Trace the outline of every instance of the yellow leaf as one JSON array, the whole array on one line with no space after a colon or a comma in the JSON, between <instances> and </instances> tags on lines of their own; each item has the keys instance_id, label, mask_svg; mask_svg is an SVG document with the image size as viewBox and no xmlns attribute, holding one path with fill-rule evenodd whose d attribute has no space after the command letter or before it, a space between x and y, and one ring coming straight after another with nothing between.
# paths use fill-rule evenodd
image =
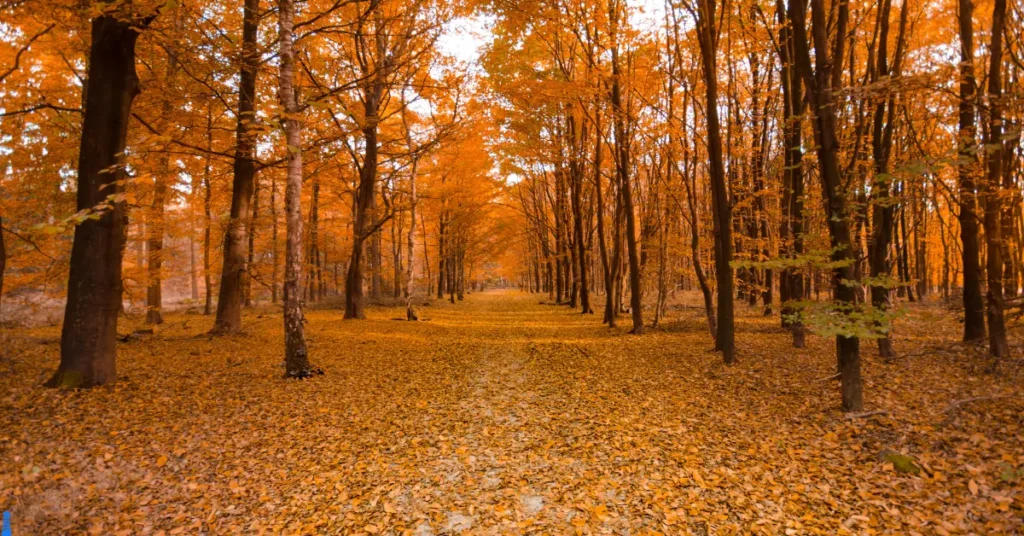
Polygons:
<instances>
[{"instance_id":1,"label":"yellow leaf","mask_svg":"<svg viewBox=\"0 0 1024 536\"><path fill-rule=\"evenodd\" d=\"M162 467L166 464L168 460L167 456L162 455L157 459L156 463L157 467Z\"/></svg>"}]
</instances>

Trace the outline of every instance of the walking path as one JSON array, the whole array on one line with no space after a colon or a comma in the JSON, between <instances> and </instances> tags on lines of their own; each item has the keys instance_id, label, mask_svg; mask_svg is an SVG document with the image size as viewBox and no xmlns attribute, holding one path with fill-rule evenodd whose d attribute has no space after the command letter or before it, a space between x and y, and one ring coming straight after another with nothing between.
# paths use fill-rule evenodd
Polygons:
<instances>
[{"instance_id":1,"label":"walking path","mask_svg":"<svg viewBox=\"0 0 1024 536\"><path fill-rule=\"evenodd\" d=\"M930 533L960 530L991 533L1021 527L1021 485L999 481L996 452L1021 465L1020 404L1005 403L1017 414L970 410L935 429L949 400L964 397L964 384L921 387L937 361L908 362L899 376L869 355L865 365L869 405L891 409L893 414L849 421L838 412L838 386L824 380L833 370L830 342L812 337L806 350L792 350L773 320L751 314L740 322L740 364L726 368L713 352L698 309L674 310L664 328L639 337L601 326L599 317L578 315L564 307L538 304L541 298L505 290L470 295L465 302L421 307L421 323L400 322L401 309L370 309L370 320L344 323L338 310L311 310L307 330L312 361L327 374L302 383L280 379L281 331L279 314L248 314L244 337L205 338L210 318L176 314L156 335L120 345L118 386L89 392L61 392L37 387L56 363L55 327L18 335L13 375L1 375L0 508L13 511L17 534L94 533L271 534L743 534ZM876 457L886 448L918 456L929 472L920 476L898 474Z\"/></svg>"}]
</instances>

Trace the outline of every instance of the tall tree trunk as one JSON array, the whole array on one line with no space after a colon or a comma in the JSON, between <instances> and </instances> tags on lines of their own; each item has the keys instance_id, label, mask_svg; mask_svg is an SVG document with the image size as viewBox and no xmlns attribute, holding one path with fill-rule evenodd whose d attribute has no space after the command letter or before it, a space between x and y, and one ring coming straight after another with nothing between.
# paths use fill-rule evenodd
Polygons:
<instances>
[{"instance_id":1,"label":"tall tree trunk","mask_svg":"<svg viewBox=\"0 0 1024 536\"><path fill-rule=\"evenodd\" d=\"M1002 65L1003 37L1007 7L1007 0L995 0L992 21L988 88L989 120L988 137L986 141L988 172L984 187L986 199L984 225L987 254L987 316L989 331L989 353L994 358L993 371L1000 360L1007 358L1009 354L1004 314L1003 277L1003 247L1001 177L1003 170L1003 156L1004 148L1002 107Z\"/></svg>"},{"instance_id":2,"label":"tall tree trunk","mask_svg":"<svg viewBox=\"0 0 1024 536\"><path fill-rule=\"evenodd\" d=\"M310 275L307 279L307 289L308 301L313 302L317 301L318 295L316 284L315 272L318 268L319 264L319 235L318 231L319 215L319 199L320 185L318 177L312 180L312 194L310 202L309 245L309 261L307 264L311 270Z\"/></svg>"},{"instance_id":3,"label":"tall tree trunk","mask_svg":"<svg viewBox=\"0 0 1024 536\"><path fill-rule=\"evenodd\" d=\"M583 170L578 160L572 168L571 201L573 216L576 251L576 262L578 267L579 301L582 314L593 314L590 302L590 293L587 270L586 253L586 245L584 240L582 199L583 177Z\"/></svg>"},{"instance_id":4,"label":"tall tree trunk","mask_svg":"<svg viewBox=\"0 0 1024 536\"><path fill-rule=\"evenodd\" d=\"M418 162L419 156L414 153L413 143L406 112L407 108L403 106L402 117L405 129L407 149L411 155L409 185L410 207L409 205L410 223L407 235L407 248L405 282L405 292L407 311L407 321L419 320L412 304L414 292L414 254L416 235L416 222L418 203L417 180Z\"/></svg>"},{"instance_id":5,"label":"tall tree trunk","mask_svg":"<svg viewBox=\"0 0 1024 536\"><path fill-rule=\"evenodd\" d=\"M835 266L832 271L832 286L835 300L841 313L848 314L855 305L856 291L854 287L844 283L854 279L854 251L849 225L849 217L838 164L839 143L836 133L836 108L833 102L834 92L838 90L831 69L831 65L842 65L842 44L845 38L848 15L848 4L840 4L836 32L837 38L833 53L829 54L826 15L823 0L812 0L812 31L816 62L812 69L806 27L806 6L802 0L791 0L789 4L789 16L792 26L796 65L808 90L809 104L816 114L813 121L820 176L832 251L831 259ZM860 372L859 338L852 336L836 336L837 359L842 387L842 409L847 412L859 411L863 408L862 383Z\"/></svg>"},{"instance_id":6,"label":"tall tree trunk","mask_svg":"<svg viewBox=\"0 0 1024 536\"><path fill-rule=\"evenodd\" d=\"M363 99L365 123L362 129L364 140L364 154L358 187L355 193L356 210L355 211L353 248L346 280L346 319L365 319L363 291L363 283L365 242L368 238L373 243L375 217L376 181L378 161L377 118L378 104L383 92L383 82L375 78L364 89ZM371 261L374 251L370 251Z\"/></svg>"},{"instance_id":7,"label":"tall tree trunk","mask_svg":"<svg viewBox=\"0 0 1024 536\"><path fill-rule=\"evenodd\" d=\"M2 214L0 214L0 322L4 321L3 320L2 310L3 296L4 280L6 265L7 254L5 240L3 233L3 229L2 222L3 224Z\"/></svg>"},{"instance_id":8,"label":"tall tree trunk","mask_svg":"<svg viewBox=\"0 0 1024 536\"><path fill-rule=\"evenodd\" d=\"M642 296L640 266L636 231L635 210L632 189L632 180L629 173L630 156L627 123L631 120L623 106L620 81L621 75L617 38L617 30L613 30L612 64L613 76L611 101L615 116L616 171L621 192L625 225L631 299L632 333L641 335L644 330L642 314ZM619 13L617 6L612 13L612 24L617 26Z\"/></svg>"},{"instance_id":9,"label":"tall tree trunk","mask_svg":"<svg viewBox=\"0 0 1024 536\"><path fill-rule=\"evenodd\" d=\"M256 223L258 219L259 203L259 195L260 191L258 178L254 177L253 186L254 184L251 207L251 214L249 218L247 242L247 253L246 268L243 280L243 301L244 307L249 308L253 307L252 289L252 285L255 273L255 253L256 245L255 241L256 231Z\"/></svg>"},{"instance_id":10,"label":"tall tree trunk","mask_svg":"<svg viewBox=\"0 0 1024 536\"><path fill-rule=\"evenodd\" d=\"M869 250L871 285L871 302L873 307L881 312L887 309L890 289L883 280L889 276L891 269L889 254L893 231L894 204L890 197L889 161L893 140L895 109L895 98L891 95L886 99L879 98L875 107L872 129L872 153L875 177L872 186L872 232ZM882 0L878 21L878 43L877 60L870 82L877 83L890 77L888 52L889 30L889 19L891 8L891 0ZM899 31L892 75L900 76L900 63L907 18L907 10L905 4L901 11ZM894 351L888 328L878 323L881 333L877 343L880 356L884 358L894 357Z\"/></svg>"},{"instance_id":11,"label":"tall tree trunk","mask_svg":"<svg viewBox=\"0 0 1024 536\"><path fill-rule=\"evenodd\" d=\"M233 167L232 197L229 220L223 243L223 263L216 317L212 333L238 333L242 328L243 281L246 271L247 222L250 216L250 206L253 194L256 170L255 154L256 138L255 125L257 118L255 111L255 95L260 56L258 41L259 11L259 0L244 0L243 13L242 47L240 62L239 91L236 134L236 144Z\"/></svg>"},{"instance_id":12,"label":"tall tree trunk","mask_svg":"<svg viewBox=\"0 0 1024 536\"><path fill-rule=\"evenodd\" d=\"M707 277L702 266L700 246L699 218L696 203L695 191L696 187L694 173L692 169L696 164L695 158L693 164L687 164L691 169L690 173L684 173L683 181L686 192L689 217L691 256L696 278L702 293L705 312L708 323L708 327L713 340L718 340L718 331L714 301L714 296Z\"/></svg>"},{"instance_id":13,"label":"tall tree trunk","mask_svg":"<svg viewBox=\"0 0 1024 536\"><path fill-rule=\"evenodd\" d=\"M165 227L165 206L167 201L168 185L172 180L173 173L170 163L170 156L166 150L160 154L157 170L153 177L153 197L151 205L148 232L148 264L147 307L146 324L156 325L163 323L162 308L162 276ZM167 65L163 82L168 87L173 87L175 75L178 67L174 44L167 46ZM170 131L170 116L172 109L171 97L164 95L161 109L162 121L165 134Z\"/></svg>"},{"instance_id":14,"label":"tall tree trunk","mask_svg":"<svg viewBox=\"0 0 1024 536\"><path fill-rule=\"evenodd\" d=\"M793 39L791 27L787 20L785 5L782 0L777 0L776 8L780 26L779 54L782 67L781 78L783 93L784 122L783 127L784 161L782 204L782 222L785 257L791 262L796 262L803 253L804 193L803 160L801 122L804 106L802 79L793 65ZM797 266L788 265L780 275L780 297L782 301L782 326L792 332L794 348L803 348L805 343L805 332L798 304L804 297L803 273Z\"/></svg>"},{"instance_id":15,"label":"tall tree trunk","mask_svg":"<svg viewBox=\"0 0 1024 536\"><path fill-rule=\"evenodd\" d=\"M985 336L985 312L981 288L979 225L976 194L976 186L973 175L977 166L976 147L976 132L974 104L976 89L974 70L973 25L973 0L959 0L959 28L961 47L959 102L959 141L958 145L959 159L958 167L959 187L959 218L961 230L964 310L965 318L963 339L967 342L983 340Z\"/></svg>"},{"instance_id":16,"label":"tall tree trunk","mask_svg":"<svg viewBox=\"0 0 1024 536\"><path fill-rule=\"evenodd\" d=\"M698 15L698 31L704 74L706 94L706 113L710 175L712 190L715 242L715 260L718 289L718 304L716 348L723 353L725 363L730 364L735 361L735 341L733 303L733 271L730 265L732 258L732 212L728 194L722 152L722 144L718 111L717 66L717 46L713 28L715 27L715 0L700 0Z\"/></svg>"},{"instance_id":17,"label":"tall tree trunk","mask_svg":"<svg viewBox=\"0 0 1024 536\"><path fill-rule=\"evenodd\" d=\"M278 0L279 14L279 62L280 66L279 91L286 117L282 121L284 127L287 155L287 179L285 197L287 234L284 290L285 376L291 378L304 378L313 374L308 359L306 343L304 337L304 319L300 297L302 270L302 238L301 193L302 183L301 126L295 88L293 84L296 56L293 46L293 28L295 12L294 0Z\"/></svg>"},{"instance_id":18,"label":"tall tree trunk","mask_svg":"<svg viewBox=\"0 0 1024 536\"><path fill-rule=\"evenodd\" d=\"M279 258L278 235L277 191L276 175L272 175L271 180L270 205L271 225L272 229L271 244L272 251L271 257L272 267L271 290L272 304L278 303L279 295Z\"/></svg>"},{"instance_id":19,"label":"tall tree trunk","mask_svg":"<svg viewBox=\"0 0 1024 536\"><path fill-rule=\"evenodd\" d=\"M140 28L148 25L152 17L143 21L129 20L129 14L114 12L92 19L85 105L77 174L77 210L92 210L103 203L109 205L97 213L98 219L87 219L75 228L71 254L68 292L61 337L59 367L46 384L51 387L87 388L116 381L116 328L121 299L121 247L124 230L124 201L108 202L108 196L120 194L125 173L123 157L132 102L139 91L139 83L135 69L135 48Z\"/></svg>"},{"instance_id":20,"label":"tall tree trunk","mask_svg":"<svg viewBox=\"0 0 1024 536\"><path fill-rule=\"evenodd\" d=\"M615 318L612 298L614 284L612 270L610 265L605 226L605 216L604 194L602 188L601 170L603 147L603 131L601 125L601 114L599 108L595 112L595 141L593 171L594 175L597 218L597 231L604 281L605 305L603 317L603 322L611 327L615 327Z\"/></svg>"},{"instance_id":21,"label":"tall tree trunk","mask_svg":"<svg viewBox=\"0 0 1024 536\"><path fill-rule=\"evenodd\" d=\"M204 164L203 181L204 201L203 199L204 215L203 260L204 288L205 292L204 315L209 315L213 313L212 302L212 274L211 270L212 226L212 190L211 186L213 131L212 107L207 108L207 152Z\"/></svg>"}]
</instances>

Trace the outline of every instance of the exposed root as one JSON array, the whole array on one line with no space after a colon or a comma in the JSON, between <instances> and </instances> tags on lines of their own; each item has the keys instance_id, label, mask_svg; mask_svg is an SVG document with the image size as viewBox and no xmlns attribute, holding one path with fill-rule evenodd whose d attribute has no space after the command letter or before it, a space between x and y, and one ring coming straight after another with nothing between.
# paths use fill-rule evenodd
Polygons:
<instances>
[{"instance_id":1,"label":"exposed root","mask_svg":"<svg viewBox=\"0 0 1024 536\"><path fill-rule=\"evenodd\" d=\"M302 369L286 371L285 378L290 379L298 379L300 380L310 378L319 375L325 375L323 369L316 367L310 367Z\"/></svg>"}]
</instances>

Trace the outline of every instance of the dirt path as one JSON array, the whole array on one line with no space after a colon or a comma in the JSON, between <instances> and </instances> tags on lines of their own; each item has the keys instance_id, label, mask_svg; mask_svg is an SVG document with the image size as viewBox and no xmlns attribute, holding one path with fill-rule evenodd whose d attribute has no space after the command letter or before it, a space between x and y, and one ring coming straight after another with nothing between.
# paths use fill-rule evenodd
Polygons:
<instances>
[{"instance_id":1,"label":"dirt path","mask_svg":"<svg viewBox=\"0 0 1024 536\"><path fill-rule=\"evenodd\" d=\"M751 315L740 320L740 365L724 368L694 310L672 311L666 329L636 338L560 307L538 304L537 296L489 291L455 305L440 303L421 309L422 323L397 322L400 309L371 309L367 322L342 322L339 310L310 310L308 332L312 358L327 374L305 383L280 380L281 331L279 314L250 314L245 336L217 339L204 338L210 318L175 314L157 335L120 346L118 386L85 393L59 392L37 387L56 361L55 328L12 333L13 374L0 375L0 508L13 511L18 534L80 533L287 534L748 534L879 533L1000 532L1021 527L1020 483L1000 480L1001 463L1024 464L1019 404L976 405L951 417L942 411L949 401L980 393L971 377L929 376L958 365L927 358L906 364L900 376L868 356L866 366L870 403L893 414L849 422L838 413L835 385L814 380L831 372L830 342L812 338L808 350L792 351L772 320ZM876 459L885 448L916 455L932 474L900 475Z\"/></svg>"}]
</instances>

